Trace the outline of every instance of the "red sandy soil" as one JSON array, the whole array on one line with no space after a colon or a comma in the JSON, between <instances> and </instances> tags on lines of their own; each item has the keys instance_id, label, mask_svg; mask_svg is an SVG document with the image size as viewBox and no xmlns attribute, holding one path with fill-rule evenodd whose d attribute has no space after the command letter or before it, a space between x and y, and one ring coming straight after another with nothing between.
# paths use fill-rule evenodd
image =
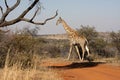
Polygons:
<instances>
[{"instance_id":1,"label":"red sandy soil","mask_svg":"<svg viewBox=\"0 0 120 80\"><path fill-rule=\"evenodd\" d=\"M120 66L116 66L110 65L100 62L61 62L63 61L56 63L50 63L45 66L47 66L57 71L61 78L63 78L63 80L120 80Z\"/></svg>"}]
</instances>

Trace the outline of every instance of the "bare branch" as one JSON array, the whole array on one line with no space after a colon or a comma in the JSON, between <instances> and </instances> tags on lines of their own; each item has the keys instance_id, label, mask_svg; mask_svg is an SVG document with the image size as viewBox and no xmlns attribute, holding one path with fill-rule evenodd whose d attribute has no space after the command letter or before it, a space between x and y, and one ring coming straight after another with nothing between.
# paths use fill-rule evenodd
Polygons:
<instances>
[{"instance_id":1,"label":"bare branch","mask_svg":"<svg viewBox=\"0 0 120 80\"><path fill-rule=\"evenodd\" d=\"M8 9L9 7L7 3L7 0L5 0L5 4Z\"/></svg>"},{"instance_id":2,"label":"bare branch","mask_svg":"<svg viewBox=\"0 0 120 80\"><path fill-rule=\"evenodd\" d=\"M23 18L35 5L36 5L39 0L34 0L34 2L23 12L20 16L13 20L9 21L5 21L5 19L9 13L13 10L19 5L21 0L17 0L17 3L16 1L15 6L14 4L11 8L7 9L7 10L3 15L0 21L0 27L2 27L14 24L20 21L22 17Z\"/></svg>"},{"instance_id":3,"label":"bare branch","mask_svg":"<svg viewBox=\"0 0 120 80\"><path fill-rule=\"evenodd\" d=\"M3 14L3 8L0 6L1 13Z\"/></svg>"},{"instance_id":4,"label":"bare branch","mask_svg":"<svg viewBox=\"0 0 120 80\"><path fill-rule=\"evenodd\" d=\"M30 23L38 25L42 25L46 24L46 22L55 18L58 14L58 10L57 10L55 15L52 17L48 18L43 22L36 22L29 20L31 19L22 18L21 21L25 21Z\"/></svg>"},{"instance_id":5,"label":"bare branch","mask_svg":"<svg viewBox=\"0 0 120 80\"><path fill-rule=\"evenodd\" d=\"M57 10L56 12L57 13L53 16L49 18L45 19L45 21L43 22L37 22L33 21L36 16L37 13L40 8L36 10L32 18L30 19L24 18L25 15L32 9L33 9L33 7L40 1L38 0L33 0L32 4L24 11L22 11L24 12L20 14L22 15L20 15L15 19L8 21L5 20L7 16L8 16L11 11L12 11L20 4L21 0L17 0L15 4L11 7L8 6L7 1L8 0L5 0L5 4L7 8L8 9L4 12L3 13L3 9L4 8L0 7L1 11L3 14L1 19L0 20L0 27L3 27L11 25L21 21L23 21L38 25L42 25L46 24L46 22L55 18L58 14Z\"/></svg>"},{"instance_id":6,"label":"bare branch","mask_svg":"<svg viewBox=\"0 0 120 80\"><path fill-rule=\"evenodd\" d=\"M13 10L20 4L20 0L16 0L18 1L10 8L7 8L6 12L4 13L3 14L2 19L1 17L1 22L0 23L6 22L5 19L9 13ZM6 1L7 0L5 0L5 1Z\"/></svg>"},{"instance_id":7,"label":"bare branch","mask_svg":"<svg viewBox=\"0 0 120 80\"><path fill-rule=\"evenodd\" d=\"M17 0L17 1L11 8L10 7L11 11L15 9L20 3L21 0Z\"/></svg>"},{"instance_id":8,"label":"bare branch","mask_svg":"<svg viewBox=\"0 0 120 80\"><path fill-rule=\"evenodd\" d=\"M17 18L19 19L24 17L32 8L36 5L39 0L34 0L34 1L22 14Z\"/></svg>"},{"instance_id":9,"label":"bare branch","mask_svg":"<svg viewBox=\"0 0 120 80\"><path fill-rule=\"evenodd\" d=\"M32 21L35 17L37 13L39 10L39 8L38 8L33 16L30 21Z\"/></svg>"}]
</instances>

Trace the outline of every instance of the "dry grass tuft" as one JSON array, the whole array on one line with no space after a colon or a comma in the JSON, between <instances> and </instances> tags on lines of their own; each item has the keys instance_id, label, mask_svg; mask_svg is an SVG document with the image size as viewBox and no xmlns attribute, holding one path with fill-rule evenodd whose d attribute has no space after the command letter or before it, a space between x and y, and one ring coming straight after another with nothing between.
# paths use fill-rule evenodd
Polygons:
<instances>
[{"instance_id":1,"label":"dry grass tuft","mask_svg":"<svg viewBox=\"0 0 120 80\"><path fill-rule=\"evenodd\" d=\"M58 78L58 74L54 71L51 69L46 68L42 66L40 66L41 60L40 56L35 54L35 56L34 54L32 59L33 65L32 63L31 67L25 68L26 69L22 68L23 62L18 62L18 61L11 66L9 66L9 61L11 60L9 56L10 52L11 49L8 49L8 50L5 63L5 67L2 69L0 69L0 80L63 80L60 78Z\"/></svg>"}]
</instances>

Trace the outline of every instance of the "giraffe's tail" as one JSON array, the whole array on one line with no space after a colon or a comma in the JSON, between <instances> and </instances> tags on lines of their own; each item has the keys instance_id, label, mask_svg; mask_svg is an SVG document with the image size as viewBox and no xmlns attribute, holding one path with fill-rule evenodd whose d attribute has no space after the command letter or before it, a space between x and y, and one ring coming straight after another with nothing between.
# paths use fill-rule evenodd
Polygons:
<instances>
[{"instance_id":1,"label":"giraffe's tail","mask_svg":"<svg viewBox=\"0 0 120 80\"><path fill-rule=\"evenodd\" d=\"M86 43L85 44L85 48L87 52L88 55L86 56L90 56L90 52L88 46L88 41L89 40L85 39Z\"/></svg>"}]
</instances>

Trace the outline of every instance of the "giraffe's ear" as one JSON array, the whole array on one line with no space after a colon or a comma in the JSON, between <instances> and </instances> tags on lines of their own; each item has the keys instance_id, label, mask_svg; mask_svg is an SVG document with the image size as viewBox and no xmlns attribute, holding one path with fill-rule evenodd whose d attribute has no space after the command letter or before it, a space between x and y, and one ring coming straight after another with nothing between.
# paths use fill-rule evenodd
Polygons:
<instances>
[{"instance_id":1,"label":"giraffe's ear","mask_svg":"<svg viewBox=\"0 0 120 80\"><path fill-rule=\"evenodd\" d=\"M60 20L63 18L59 17Z\"/></svg>"}]
</instances>

